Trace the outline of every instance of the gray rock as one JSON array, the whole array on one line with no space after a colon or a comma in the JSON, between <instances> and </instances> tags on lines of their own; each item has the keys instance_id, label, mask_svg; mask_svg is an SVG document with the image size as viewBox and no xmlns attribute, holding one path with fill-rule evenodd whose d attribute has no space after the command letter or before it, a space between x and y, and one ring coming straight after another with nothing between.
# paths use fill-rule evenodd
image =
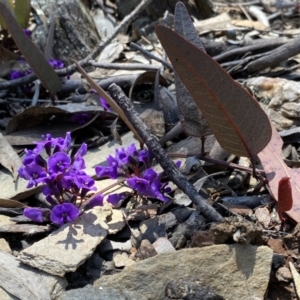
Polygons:
<instances>
[{"instance_id":1,"label":"gray rock","mask_svg":"<svg viewBox=\"0 0 300 300\"><path fill-rule=\"evenodd\" d=\"M172 244L170 242L167 238L162 237L162 238L157 239L157 241L152 244L157 253L161 253L170 252L176 251Z\"/></svg>"},{"instance_id":2,"label":"gray rock","mask_svg":"<svg viewBox=\"0 0 300 300\"><path fill-rule=\"evenodd\" d=\"M143 260L154 256L158 254L157 253L153 246L149 241L150 240L143 240L141 243L139 248L136 254L135 255L136 261Z\"/></svg>"},{"instance_id":3,"label":"gray rock","mask_svg":"<svg viewBox=\"0 0 300 300\"><path fill-rule=\"evenodd\" d=\"M173 210L172 209L172 213L176 216L177 221L181 223L182 222L186 221L195 210L195 209L184 207L180 207Z\"/></svg>"},{"instance_id":4,"label":"gray rock","mask_svg":"<svg viewBox=\"0 0 300 300\"><path fill-rule=\"evenodd\" d=\"M159 224L164 224L166 230L173 227L174 226L178 224L176 217L172 212L168 212L168 213L158 216L159 222Z\"/></svg>"},{"instance_id":5,"label":"gray rock","mask_svg":"<svg viewBox=\"0 0 300 300\"><path fill-rule=\"evenodd\" d=\"M112 214L111 214L109 222L106 224L109 226L108 230L108 234L115 234L120 231L124 228L126 224L124 218L124 216L121 210L119 209L112 209Z\"/></svg>"},{"instance_id":6,"label":"gray rock","mask_svg":"<svg viewBox=\"0 0 300 300\"><path fill-rule=\"evenodd\" d=\"M208 286L202 283L198 278L193 278L187 277L181 279L172 281L168 283L165 290L166 298L165 300L169 299L204 300L224 300L224 298L217 294Z\"/></svg>"},{"instance_id":7,"label":"gray rock","mask_svg":"<svg viewBox=\"0 0 300 300\"><path fill-rule=\"evenodd\" d=\"M11 253L11 249L8 243L4 238L0 238L0 250L8 253Z\"/></svg>"},{"instance_id":8,"label":"gray rock","mask_svg":"<svg viewBox=\"0 0 300 300\"><path fill-rule=\"evenodd\" d=\"M125 242L118 242L112 241L108 239L104 239L104 240L101 244L101 252L104 253L105 253L112 250L120 250L129 252L132 247L131 240L129 240Z\"/></svg>"},{"instance_id":9,"label":"gray rock","mask_svg":"<svg viewBox=\"0 0 300 300\"><path fill-rule=\"evenodd\" d=\"M79 289L75 289L64 292L58 300L113 300L126 300L143 299L139 297L138 293L123 290L123 291L113 288L96 288L90 285L88 285L83 288Z\"/></svg>"},{"instance_id":10,"label":"gray rock","mask_svg":"<svg viewBox=\"0 0 300 300\"><path fill-rule=\"evenodd\" d=\"M51 274L61 276L68 272L73 272L86 260L90 257L96 248L106 236L108 227L105 222L107 217L111 215L111 209L104 207L98 207L88 211L81 216L72 224L65 224L58 230L54 232L47 237L20 252L19 258L23 263L39 269Z\"/></svg>"},{"instance_id":11,"label":"gray rock","mask_svg":"<svg viewBox=\"0 0 300 300\"><path fill-rule=\"evenodd\" d=\"M116 267L118 268L123 267L129 266L133 264L135 264L135 263L132 259L128 258L128 256L127 255L123 253L124 254L116 254L113 259L114 262Z\"/></svg>"},{"instance_id":12,"label":"gray rock","mask_svg":"<svg viewBox=\"0 0 300 300\"><path fill-rule=\"evenodd\" d=\"M177 226L172 234L172 237L169 239L172 244L175 248L175 249L179 249L183 247L187 239L189 239L200 229L205 225L205 220L202 216L201 217L197 211L193 211L193 212L187 220Z\"/></svg>"},{"instance_id":13,"label":"gray rock","mask_svg":"<svg viewBox=\"0 0 300 300\"><path fill-rule=\"evenodd\" d=\"M94 287L111 288L116 287L116 282L120 291L126 290L138 292L141 297L135 299L147 299L149 300L164 299L165 289L168 282L182 278L188 277L195 278L201 278L206 285L210 287L218 294L227 299L263 299L266 290L268 285L273 252L269 247L263 246L259 247L250 245L244 246L236 244L237 245L215 245L203 248L195 248L185 249L170 253L159 254L154 257L144 260L126 268L119 274L114 275L101 278L95 282Z\"/></svg>"},{"instance_id":14,"label":"gray rock","mask_svg":"<svg viewBox=\"0 0 300 300\"><path fill-rule=\"evenodd\" d=\"M148 219L140 223L139 228L142 234L142 238L143 240L146 239L150 241L150 243L151 243L155 242L158 237L166 237L165 224L159 224L159 220L157 217L153 217L155 218Z\"/></svg>"},{"instance_id":15,"label":"gray rock","mask_svg":"<svg viewBox=\"0 0 300 300\"><path fill-rule=\"evenodd\" d=\"M19 299L26 300L24 299L32 300L36 299L39 300L56 299L67 285L67 279L50 275L42 271L34 269L21 263L13 256L7 253L0 251L0 270L1 268L0 277L0 299Z\"/></svg>"}]
</instances>

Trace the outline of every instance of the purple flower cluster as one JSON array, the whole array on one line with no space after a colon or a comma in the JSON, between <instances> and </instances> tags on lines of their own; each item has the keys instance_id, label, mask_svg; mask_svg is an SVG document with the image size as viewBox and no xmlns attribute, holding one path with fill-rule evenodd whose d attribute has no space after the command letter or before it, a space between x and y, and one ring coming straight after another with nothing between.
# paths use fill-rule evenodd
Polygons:
<instances>
[{"instance_id":1,"label":"purple flower cluster","mask_svg":"<svg viewBox=\"0 0 300 300\"><path fill-rule=\"evenodd\" d=\"M76 220L83 211L96 206L103 206L104 194L97 193L90 197L89 192L96 191L93 179L84 172L85 166L84 156L87 152L87 145L83 143L73 157L69 155L71 144L71 136L69 131L64 138L54 138L49 134L42 137L42 141L36 143L36 147L33 150L25 149L26 154L23 160L23 166L19 168L18 172L20 177L28 181L27 188L35 187L42 184L42 192L45 196L46 200L47 208L33 207L29 207L25 208L23 214L30 219L36 222L50 221L55 224L60 225ZM166 194L171 191L167 183L162 183L160 176L151 166L153 159L150 151L146 150L137 150L133 143L128 148L115 149L115 155L107 157L107 166L97 166L95 170L98 178L107 177L114 179L122 177L128 186L141 196L157 199L165 202L169 200ZM106 201L115 206L128 195L126 193L108 195Z\"/></svg>"},{"instance_id":2,"label":"purple flower cluster","mask_svg":"<svg viewBox=\"0 0 300 300\"><path fill-rule=\"evenodd\" d=\"M33 208L27 208L23 211L25 216L37 222L46 221L50 219L53 223L60 225L73 221L79 216L81 204L86 200L86 196L89 191L95 191L94 180L83 171L85 168L85 162L83 157L87 152L87 145L83 143L72 159L69 154L71 144L71 136L69 131L64 138L52 138L50 134L44 135L41 142L36 143L36 147L32 150L25 150L26 155L23 161L24 166L20 167L18 171L21 178L28 180L27 188L42 184L42 191L49 205L49 209ZM46 159L42 156L43 152L47 154L48 158ZM95 202L91 207L98 204Z\"/></svg>"},{"instance_id":3,"label":"purple flower cluster","mask_svg":"<svg viewBox=\"0 0 300 300\"><path fill-rule=\"evenodd\" d=\"M136 191L139 195L157 199L165 202L169 199L165 194L171 191L169 187L167 187L167 183L162 183L159 174L154 169L150 167L153 159L150 151L146 150L137 150L134 144L132 144L127 148L116 149L114 157L110 155L107 158L107 166L97 166L95 170L97 175L99 178L108 177L114 179L121 177L126 178L126 182L129 187Z\"/></svg>"}]
</instances>

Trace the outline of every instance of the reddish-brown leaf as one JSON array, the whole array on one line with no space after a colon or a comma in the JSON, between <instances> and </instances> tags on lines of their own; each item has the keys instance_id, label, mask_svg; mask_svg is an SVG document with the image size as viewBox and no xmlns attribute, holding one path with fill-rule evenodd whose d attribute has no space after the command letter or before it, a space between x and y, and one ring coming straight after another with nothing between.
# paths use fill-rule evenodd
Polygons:
<instances>
[{"instance_id":1,"label":"reddish-brown leaf","mask_svg":"<svg viewBox=\"0 0 300 300\"><path fill-rule=\"evenodd\" d=\"M287 166L282 159L281 154L283 142L276 129L272 124L272 136L271 140L267 146L258 154L258 156L264 168L267 178L269 182L269 186L275 199L282 202L279 198L279 187L280 181L284 178L290 178L291 191L292 193L291 197L294 201L292 203L292 207L288 210L289 206L288 205L284 208L278 208L278 212L286 211L286 214L293 220L297 223L300 222L300 169L292 169Z\"/></svg>"},{"instance_id":2,"label":"reddish-brown leaf","mask_svg":"<svg viewBox=\"0 0 300 300\"><path fill-rule=\"evenodd\" d=\"M282 213L290 210L291 208L292 210L293 203L292 192L292 188L290 183L290 179L289 177L285 177L281 179L280 180L278 186L278 214L281 220L285 220L285 219L282 215Z\"/></svg>"},{"instance_id":3,"label":"reddish-brown leaf","mask_svg":"<svg viewBox=\"0 0 300 300\"><path fill-rule=\"evenodd\" d=\"M252 157L266 147L271 137L271 128L269 119L257 102L244 88L234 81L228 73L216 62L205 53L170 29L161 25L156 25L155 30L159 39L181 80L192 96L197 105L203 114L211 130L222 147L229 152L241 156Z\"/></svg>"}]
</instances>

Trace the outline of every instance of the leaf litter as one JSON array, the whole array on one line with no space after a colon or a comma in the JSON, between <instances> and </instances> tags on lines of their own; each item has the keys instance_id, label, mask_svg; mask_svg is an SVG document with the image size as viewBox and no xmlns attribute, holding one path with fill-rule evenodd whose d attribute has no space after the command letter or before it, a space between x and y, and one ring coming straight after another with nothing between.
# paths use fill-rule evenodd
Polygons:
<instances>
[{"instance_id":1,"label":"leaf litter","mask_svg":"<svg viewBox=\"0 0 300 300\"><path fill-rule=\"evenodd\" d=\"M271 193L278 202L277 215L274 203L267 201L253 201L256 196L268 196L263 184L249 188L250 174L235 191L238 196L233 198L231 205L245 204L246 212L242 217L247 223L242 225L241 217L242 211L232 206L222 212L222 206L218 208L224 217L228 214L236 216L238 220L228 219L215 230L219 234L226 233L226 244L231 238L234 242L265 244L259 239L262 235L265 240L273 238L284 241L289 256L298 261L297 254L282 237L290 231L294 223L299 223L299 216L297 170L288 168L281 157L283 142L273 126L271 131L269 119L254 99L208 56L205 51L210 54L211 49L206 44L202 45L203 37L199 38L194 28L205 28L200 21L192 23L183 4L177 4L175 12L175 30L179 35L160 25L157 28L157 32L178 76L175 75L175 87L169 86L169 91L177 93L178 112L182 115L181 123L186 134L201 137L207 136L211 130L223 148L236 156L249 156L253 161L257 153L262 166L256 167L264 170ZM5 141L5 148L0 147L2 160L1 164L13 174L20 164L19 157L10 145L19 151L39 140L42 134L50 133L54 136L63 136L66 131L71 131L74 135L73 144L74 150L83 140L92 145L86 156L87 174L95 177L94 166L105 165L107 156L113 153L119 146L117 142L104 140L105 135L109 140L124 130L124 123L115 119L117 113L105 111L97 106L71 108L71 103L64 106L50 107L39 106L26 108L23 113L14 115L6 128L6 136L1 136ZM205 177L197 172L189 176L189 180L194 183L201 182L200 194L216 208L219 202L224 204L231 188L227 172L225 176L223 170L232 164L229 157L225 167L207 161L197 146L197 154L187 138L183 143L185 151L180 152L196 154L200 167L207 172ZM172 202L168 204L154 204L143 199L128 200L133 198L128 187L123 187L128 194L128 198L121 205L127 220L150 220L169 211L175 214L181 209L180 216L187 215L196 208L191 203L184 209ZM11 174L1 170L1 187L2 193L0 203L1 209L12 209L35 204L33 197L39 189L26 190L26 182L20 178L15 184ZM87 113L91 121L81 125L72 123L71 118L76 113ZM135 134L141 144L144 144L137 132L119 108L113 104L115 110ZM229 25L234 29L255 26L259 30L261 23L235 23ZM120 134L124 147L128 146L134 139L132 133L124 135ZM170 75L169 70L161 74L161 84L168 87ZM239 67L230 69L223 64L230 74L238 74L239 68L246 70L244 61ZM108 187L112 181L97 181L100 189ZM101 95L111 104L110 96L104 91L97 88ZM122 86L125 90L129 87L142 88L126 81ZM159 55L157 39L149 48L155 49L155 55ZM291 117L292 108L285 104L283 111ZM185 137L176 135L171 142L176 143ZM155 86L147 97L151 101L156 88ZM95 89L97 85L85 74L86 78ZM298 148L294 146L293 154L296 162ZM144 73L136 80L144 84ZM196 244L197 235L187 238ZM8 232L17 232L17 227L11 226ZM18 232L29 233L30 229L25 227ZM112 63L119 59L115 52L112 58ZM242 228L247 228L248 236L241 233ZM291 239L297 237L297 230L291 233ZM206 179L216 173L217 180ZM163 104L164 117L169 113ZM173 229L168 231L169 235L175 236ZM226 22L231 21L231 16L227 14ZM259 85L251 83L254 90ZM113 126L114 135L110 131L110 126ZM209 238L210 244L217 241ZM221 78L222 84L218 83L217 78ZM230 234L233 227L235 231L234 235ZM202 75L200 69L207 70ZM187 246L184 242L179 248ZM258 174L264 176L261 169ZM207 118L205 123L202 113ZM23 200L18 202L10 199ZM251 168L246 171L251 174ZM199 138L197 143L202 144ZM278 221L278 216L283 219ZM251 223L256 225L251 228ZM191 73L193 78L189 80ZM7 148L7 140L10 144ZM196 44L197 48L190 43ZM198 238L202 236L199 232ZM126 48L121 51L126 52Z\"/></svg>"}]
</instances>

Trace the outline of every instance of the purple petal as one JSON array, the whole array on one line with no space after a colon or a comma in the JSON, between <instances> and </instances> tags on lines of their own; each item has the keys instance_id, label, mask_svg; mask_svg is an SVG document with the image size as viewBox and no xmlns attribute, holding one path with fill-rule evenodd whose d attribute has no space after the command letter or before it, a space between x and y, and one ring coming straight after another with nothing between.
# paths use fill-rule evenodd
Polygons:
<instances>
[{"instance_id":1,"label":"purple petal","mask_svg":"<svg viewBox=\"0 0 300 300\"><path fill-rule=\"evenodd\" d=\"M23 31L27 37L31 38L31 31L28 29L23 29Z\"/></svg>"},{"instance_id":2,"label":"purple petal","mask_svg":"<svg viewBox=\"0 0 300 300\"><path fill-rule=\"evenodd\" d=\"M83 143L76 153L75 156L76 157L84 157L82 156L86 155L87 151L87 144L85 143Z\"/></svg>"},{"instance_id":3,"label":"purple petal","mask_svg":"<svg viewBox=\"0 0 300 300\"><path fill-rule=\"evenodd\" d=\"M74 205L70 203L63 203L65 204L60 204L55 206L52 210L50 216L51 221L56 224L61 225L68 222L72 222L77 219L80 213L78 208Z\"/></svg>"},{"instance_id":4,"label":"purple petal","mask_svg":"<svg viewBox=\"0 0 300 300\"><path fill-rule=\"evenodd\" d=\"M181 168L180 167L182 163L183 162L179 160L179 162L178 160L175 164L177 168Z\"/></svg>"},{"instance_id":5,"label":"purple petal","mask_svg":"<svg viewBox=\"0 0 300 300\"><path fill-rule=\"evenodd\" d=\"M129 187L133 189L138 191L141 195L150 196L148 192L149 186L150 188L150 183L149 181L142 178L136 177L136 176L134 177L126 180L126 181Z\"/></svg>"},{"instance_id":6,"label":"purple petal","mask_svg":"<svg viewBox=\"0 0 300 300\"><path fill-rule=\"evenodd\" d=\"M107 202L113 205L113 206L117 206L121 200L125 199L127 197L127 193L121 193L119 194L110 194L107 199Z\"/></svg>"},{"instance_id":7,"label":"purple petal","mask_svg":"<svg viewBox=\"0 0 300 300\"><path fill-rule=\"evenodd\" d=\"M71 145L71 133L69 132L67 132L62 147L62 151L66 153L68 153L70 149Z\"/></svg>"},{"instance_id":8,"label":"purple petal","mask_svg":"<svg viewBox=\"0 0 300 300\"><path fill-rule=\"evenodd\" d=\"M153 168L150 168L148 169L143 173L142 177L147 180L152 182L153 180L154 182L154 179L158 178L158 175L156 171L155 172Z\"/></svg>"},{"instance_id":9,"label":"purple petal","mask_svg":"<svg viewBox=\"0 0 300 300\"><path fill-rule=\"evenodd\" d=\"M74 114L71 119L74 122L80 124L78 125L83 125L85 124L92 119L92 116L88 114L80 113L76 113L78 114Z\"/></svg>"},{"instance_id":10,"label":"purple petal","mask_svg":"<svg viewBox=\"0 0 300 300\"><path fill-rule=\"evenodd\" d=\"M100 104L105 110L109 111L110 109L110 105L106 102L104 98L100 97L99 100L100 100Z\"/></svg>"},{"instance_id":11,"label":"purple petal","mask_svg":"<svg viewBox=\"0 0 300 300\"><path fill-rule=\"evenodd\" d=\"M100 194L96 196L90 201L85 205L85 209L90 209L96 206L103 206L103 201L104 195Z\"/></svg>"},{"instance_id":12,"label":"purple petal","mask_svg":"<svg viewBox=\"0 0 300 300\"><path fill-rule=\"evenodd\" d=\"M25 208L23 212L23 215L28 218L36 222L43 222L43 211L41 209L37 208Z\"/></svg>"},{"instance_id":13,"label":"purple petal","mask_svg":"<svg viewBox=\"0 0 300 300\"><path fill-rule=\"evenodd\" d=\"M56 69L60 69L64 67L64 65L62 61L61 60L49 59L48 62L52 67L52 68Z\"/></svg>"},{"instance_id":14,"label":"purple petal","mask_svg":"<svg viewBox=\"0 0 300 300\"><path fill-rule=\"evenodd\" d=\"M30 188L33 186L37 186L39 182L40 183L44 182L48 175L47 174L43 168L37 165L28 165L24 167L22 167L18 170L20 177L30 181L29 182L26 188Z\"/></svg>"},{"instance_id":15,"label":"purple petal","mask_svg":"<svg viewBox=\"0 0 300 300\"><path fill-rule=\"evenodd\" d=\"M71 161L70 157L65 153L63 152L58 152L49 157L48 162L48 168L50 173L54 173L63 172L69 167L70 167Z\"/></svg>"},{"instance_id":16,"label":"purple petal","mask_svg":"<svg viewBox=\"0 0 300 300\"><path fill-rule=\"evenodd\" d=\"M75 185L79 188L81 188L89 190L96 190L96 187L94 187L94 181L90 176L86 175L78 175L74 177L74 181Z\"/></svg>"},{"instance_id":17,"label":"purple petal","mask_svg":"<svg viewBox=\"0 0 300 300\"><path fill-rule=\"evenodd\" d=\"M72 169L74 170L78 170L78 171L82 170L86 168L84 159L80 156L79 156L77 157L76 157L72 165Z\"/></svg>"}]
</instances>

